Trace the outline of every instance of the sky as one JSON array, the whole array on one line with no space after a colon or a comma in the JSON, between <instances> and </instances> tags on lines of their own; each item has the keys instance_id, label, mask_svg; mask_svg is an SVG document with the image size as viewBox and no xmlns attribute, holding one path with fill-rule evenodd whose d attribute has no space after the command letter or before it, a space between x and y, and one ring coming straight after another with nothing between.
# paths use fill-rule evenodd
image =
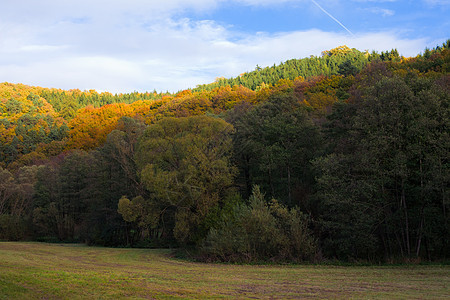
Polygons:
<instances>
[{"instance_id":1,"label":"sky","mask_svg":"<svg viewBox=\"0 0 450 300\"><path fill-rule=\"evenodd\" d=\"M242 73L254 70L256 66L265 67L291 59L308 57L342 45L357 49L381 52L395 48L404 56L415 56L428 48L440 45L450 37L450 0L207 0L0 0L0 81L53 88L106 91L114 93L143 92L152 90L175 92L212 82L218 77L235 77Z\"/></svg>"}]
</instances>

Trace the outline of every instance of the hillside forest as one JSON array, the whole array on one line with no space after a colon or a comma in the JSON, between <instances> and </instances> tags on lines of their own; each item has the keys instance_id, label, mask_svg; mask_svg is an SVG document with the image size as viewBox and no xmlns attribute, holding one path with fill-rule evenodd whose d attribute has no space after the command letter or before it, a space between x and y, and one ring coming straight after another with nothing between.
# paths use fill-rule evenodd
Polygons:
<instances>
[{"instance_id":1,"label":"hillside forest","mask_svg":"<svg viewBox=\"0 0 450 300\"><path fill-rule=\"evenodd\" d=\"M256 69L234 78L218 78L215 82L175 93L145 93L116 94L26 86L22 84L0 83L0 240L30 240L52 242L76 242L113 247L174 247L188 249L198 259L209 261L251 262L268 260L293 262L334 260L380 262L444 260L449 258L449 185L450 39L443 44L413 57L402 57L397 50L368 53L342 46L323 52L321 56L289 60L278 65Z\"/></svg>"}]
</instances>

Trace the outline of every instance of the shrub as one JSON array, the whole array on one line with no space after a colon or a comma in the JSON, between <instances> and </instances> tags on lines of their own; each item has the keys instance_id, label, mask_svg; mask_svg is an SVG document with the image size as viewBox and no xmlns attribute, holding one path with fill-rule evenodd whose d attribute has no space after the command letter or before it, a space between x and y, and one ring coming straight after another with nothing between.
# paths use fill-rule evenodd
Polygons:
<instances>
[{"instance_id":1,"label":"shrub","mask_svg":"<svg viewBox=\"0 0 450 300\"><path fill-rule=\"evenodd\" d=\"M236 204L231 213L222 215L222 219L218 222L217 226L213 227L208 234L203 247L203 253L208 259L225 261L242 262L250 262L266 260L277 261L300 261L312 259L316 251L316 244L308 229L308 219L297 208L289 209L273 200L268 204L264 199L264 195L260 190L258 186L254 186L248 205L244 204Z\"/></svg>"}]
</instances>

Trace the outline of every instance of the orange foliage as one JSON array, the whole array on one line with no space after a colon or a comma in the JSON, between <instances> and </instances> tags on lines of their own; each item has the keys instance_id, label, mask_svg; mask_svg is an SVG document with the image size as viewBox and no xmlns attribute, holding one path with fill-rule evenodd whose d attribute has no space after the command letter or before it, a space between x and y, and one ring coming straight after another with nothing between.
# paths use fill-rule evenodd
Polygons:
<instances>
[{"instance_id":1,"label":"orange foliage","mask_svg":"<svg viewBox=\"0 0 450 300\"><path fill-rule=\"evenodd\" d=\"M167 102L167 99L154 101L146 100L137 101L131 104L125 104L123 103L106 105L99 108L95 108L91 105L77 111L76 116L68 124L70 130L68 139L66 149L82 149L86 150L95 148L101 146L106 140L107 135L116 128L118 121L125 116L138 118L149 124L155 121L155 116L161 108L163 104Z\"/></svg>"},{"instance_id":2,"label":"orange foliage","mask_svg":"<svg viewBox=\"0 0 450 300\"><path fill-rule=\"evenodd\" d=\"M179 92L174 96L177 98L185 97L186 96L190 96L192 95L192 91L190 90L184 90Z\"/></svg>"},{"instance_id":3,"label":"orange foliage","mask_svg":"<svg viewBox=\"0 0 450 300\"><path fill-rule=\"evenodd\" d=\"M47 144L43 143L40 143L37 147L35 151L42 154L46 157L48 158L54 156L56 156L63 152L66 147L66 141L53 141Z\"/></svg>"},{"instance_id":4,"label":"orange foliage","mask_svg":"<svg viewBox=\"0 0 450 300\"><path fill-rule=\"evenodd\" d=\"M12 141L15 135L15 127L16 126L7 128L2 124L0 124L0 143L4 145L6 144L10 144Z\"/></svg>"},{"instance_id":5,"label":"orange foliage","mask_svg":"<svg viewBox=\"0 0 450 300\"><path fill-rule=\"evenodd\" d=\"M2 109L0 111L0 118L7 117L11 121L15 121L21 117L22 115L30 112L34 115L41 114L48 114L53 116L57 116L51 104L48 103L43 97L36 96L45 88L28 86L23 84L14 84L6 82L0 84L0 105ZM20 112L11 114L11 113L6 112L6 104L12 99L19 102L21 106ZM31 94L34 94L37 98L37 102L39 102L39 106L37 106L27 97Z\"/></svg>"},{"instance_id":6,"label":"orange foliage","mask_svg":"<svg viewBox=\"0 0 450 300\"><path fill-rule=\"evenodd\" d=\"M330 50L327 50L321 52L322 56L343 56L352 51L348 46L344 45L340 46L339 46Z\"/></svg>"},{"instance_id":7,"label":"orange foliage","mask_svg":"<svg viewBox=\"0 0 450 300\"><path fill-rule=\"evenodd\" d=\"M11 170L16 170L24 166L39 164L37 163L46 159L45 155L36 151L31 152L21 156L7 167Z\"/></svg>"},{"instance_id":8,"label":"orange foliage","mask_svg":"<svg viewBox=\"0 0 450 300\"><path fill-rule=\"evenodd\" d=\"M86 107L78 111L75 118L70 121L68 125L70 130L69 133L69 139L67 145L68 150L74 148L88 150L100 146L106 139L107 134L113 130L116 125L118 120L122 117L130 114L129 109L130 105L122 104L112 104L97 108L90 106Z\"/></svg>"},{"instance_id":9,"label":"orange foliage","mask_svg":"<svg viewBox=\"0 0 450 300\"><path fill-rule=\"evenodd\" d=\"M303 81L299 80L294 82L294 90L297 97L306 105L312 108L320 110L324 109L334 104L337 100L336 92L340 85L342 80L343 76L338 76L334 75L329 77L323 76L311 77L308 81Z\"/></svg>"},{"instance_id":10,"label":"orange foliage","mask_svg":"<svg viewBox=\"0 0 450 300\"><path fill-rule=\"evenodd\" d=\"M219 113L232 108L237 104L244 102L255 103L256 101L256 92L243 86L234 86L232 89L229 85L224 87L217 88L212 91L212 95L211 99L212 103L212 108L215 113Z\"/></svg>"}]
</instances>

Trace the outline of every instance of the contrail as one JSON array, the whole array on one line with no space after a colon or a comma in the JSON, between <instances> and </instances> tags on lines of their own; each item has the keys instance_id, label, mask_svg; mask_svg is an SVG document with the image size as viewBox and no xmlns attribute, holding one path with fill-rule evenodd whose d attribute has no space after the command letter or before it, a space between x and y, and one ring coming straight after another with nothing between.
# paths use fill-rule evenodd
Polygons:
<instances>
[{"instance_id":1,"label":"contrail","mask_svg":"<svg viewBox=\"0 0 450 300\"><path fill-rule=\"evenodd\" d=\"M353 36L355 35L345 26L338 20L334 17L321 6L314 0L311 0L316 6L331 18L347 31L349 33Z\"/></svg>"}]
</instances>

